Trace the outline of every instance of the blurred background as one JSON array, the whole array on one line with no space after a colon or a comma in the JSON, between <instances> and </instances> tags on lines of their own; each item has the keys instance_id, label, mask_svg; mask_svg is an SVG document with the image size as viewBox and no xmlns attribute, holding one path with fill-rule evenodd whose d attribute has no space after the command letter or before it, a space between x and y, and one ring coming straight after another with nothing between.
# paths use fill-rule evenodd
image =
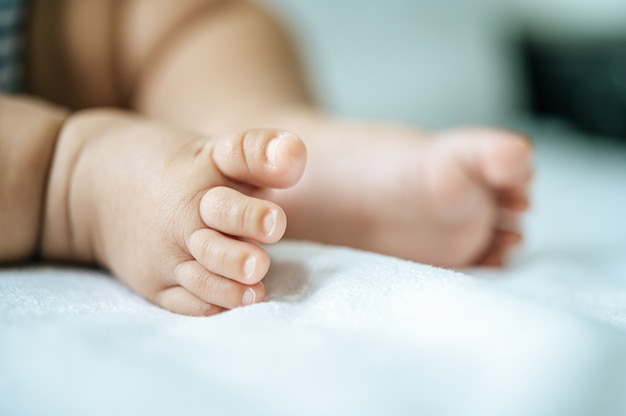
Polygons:
<instances>
[{"instance_id":1,"label":"blurred background","mask_svg":"<svg viewBox=\"0 0 626 416\"><path fill-rule=\"evenodd\" d=\"M514 120L531 115L564 121L580 130L603 136L626 137L626 0L439 0L261 0L283 17L298 43L320 102L333 113L345 116L382 118L410 122L429 127L442 127L460 124L491 124L507 126Z\"/></svg>"}]
</instances>

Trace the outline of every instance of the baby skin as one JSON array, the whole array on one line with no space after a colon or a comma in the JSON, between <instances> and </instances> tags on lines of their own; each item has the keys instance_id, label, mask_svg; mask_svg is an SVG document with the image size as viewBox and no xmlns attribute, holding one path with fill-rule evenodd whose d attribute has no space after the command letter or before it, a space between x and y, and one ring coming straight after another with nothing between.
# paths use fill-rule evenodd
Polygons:
<instances>
[{"instance_id":1,"label":"baby skin","mask_svg":"<svg viewBox=\"0 0 626 416\"><path fill-rule=\"evenodd\" d=\"M205 316L261 301L265 294L262 280L271 265L268 253L257 245L278 242L286 231L287 219L285 212L274 200L282 203L294 218L292 235L382 252L414 260L452 267L473 264L501 265L508 250L521 239L517 231L498 229L498 213L502 210L522 211L527 207L526 187L530 178L528 144L523 138L505 132L481 130L444 133L441 137L416 137L416 131L389 127L377 130L371 127L359 132L359 146L351 148L349 140L333 141L335 154L343 157L329 158L324 171L337 176L334 185L319 186L319 174L296 185L303 173L307 155L304 143L292 133L271 129L260 129L215 139L111 110L78 112L66 122L59 139L51 171L44 224L42 253L45 258L101 264L135 291L161 307L180 314ZM357 127L343 124L326 131L355 138ZM395 146L376 147L382 132L391 136ZM367 133L374 136L369 146L362 147Z\"/></svg>"},{"instance_id":2,"label":"baby skin","mask_svg":"<svg viewBox=\"0 0 626 416\"><path fill-rule=\"evenodd\" d=\"M317 107L308 92L296 57L279 23L255 4L231 0L207 12L205 21L198 19L195 26L182 28L163 48L155 47L161 59L153 61L135 90L128 92L134 110L153 118L164 119L207 134L225 133L255 126L280 127L296 133L305 140L308 152L307 168L300 182L290 189L274 193L272 199L285 210L289 219L286 237L355 247L445 267L459 267L477 264L501 265L509 249L522 237L511 221L502 221L526 209L528 184L530 180L530 144L523 136L495 129L473 129L433 134L413 128L378 122L354 122L333 118ZM133 20L134 27L153 27L146 18Z\"/></svg>"},{"instance_id":3,"label":"baby skin","mask_svg":"<svg viewBox=\"0 0 626 416\"><path fill-rule=\"evenodd\" d=\"M528 190L532 178L530 142L523 136L512 132L487 128L468 128L432 134L414 128L378 123L374 124L337 121L322 117L316 117L306 122L301 121L297 129L308 141L310 160L326 160L323 164L310 164L299 184L292 189L276 192L275 199L286 211L290 220L287 236L355 247L443 267L459 268L472 265L503 266L512 247L521 241L522 235L517 223L521 215L529 207Z\"/></svg>"},{"instance_id":4,"label":"baby skin","mask_svg":"<svg viewBox=\"0 0 626 416\"><path fill-rule=\"evenodd\" d=\"M285 237L354 247L439 266L502 265L512 247L522 239L515 219L527 209L531 167L531 146L524 136L495 129L466 129L433 134L409 127L380 123L347 122L326 115L315 107L286 36L274 19L254 4L243 0L216 1L186 0L157 2L140 0L91 2L38 0L33 2L27 91L53 104L79 111L41 109L18 103L19 99L0 95L0 201L4 214L0 219L0 262L18 261L37 255L44 259L102 265L147 300L173 312L190 315L208 315L264 300L263 279L269 268L269 254L258 244L272 244ZM76 18L49 20L60 15ZM23 239L16 249L16 237Z\"/></svg>"},{"instance_id":5,"label":"baby skin","mask_svg":"<svg viewBox=\"0 0 626 416\"><path fill-rule=\"evenodd\" d=\"M263 279L269 267L270 257L257 243L274 244L284 235L287 217L280 207L267 199L271 188L284 188L294 185L302 174L306 159L306 150L301 140L293 134L277 130L255 130L212 140L197 134L141 120L123 113L107 110L79 113L68 120L61 133L52 167L44 223L42 255L47 258L100 264L111 271L131 288L152 302L173 312L190 315L211 315L225 310L261 301L264 296Z\"/></svg>"},{"instance_id":6,"label":"baby skin","mask_svg":"<svg viewBox=\"0 0 626 416\"><path fill-rule=\"evenodd\" d=\"M300 125L312 136L311 156L326 162L305 168L307 150L300 138L284 130L259 129L213 139L199 133L148 120L119 110L96 109L76 112L63 122L52 154L43 206L38 253L44 259L102 265L146 299L175 313L206 316L264 300L263 279L269 269L269 254L257 244L275 244L287 231L290 237L347 245L441 266L456 267L477 264L502 265L508 250L522 238L518 230L501 222L501 212L518 213L526 210L530 168L530 146L522 136L497 130L469 130L444 133L437 137L410 128L346 123L319 118ZM15 200L25 187L20 186L8 200Z\"/></svg>"}]
</instances>

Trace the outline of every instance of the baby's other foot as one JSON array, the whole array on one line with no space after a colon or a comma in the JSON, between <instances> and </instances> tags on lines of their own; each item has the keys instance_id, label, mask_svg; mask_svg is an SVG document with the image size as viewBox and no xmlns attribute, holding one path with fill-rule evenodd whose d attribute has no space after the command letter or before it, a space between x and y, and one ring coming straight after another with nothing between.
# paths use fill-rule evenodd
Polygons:
<instances>
[{"instance_id":1,"label":"baby's other foot","mask_svg":"<svg viewBox=\"0 0 626 416\"><path fill-rule=\"evenodd\" d=\"M47 232L48 256L99 263L110 270L130 287L154 303L176 313L191 315L208 315L261 301L265 295L262 280L269 268L270 257L257 243L270 244L279 241L286 229L286 215L279 205L267 200L272 188L284 188L294 185L303 173L307 152L301 140L291 133L275 130L255 130L214 140L167 126L141 121L119 113L86 114L72 122L62 133L60 147L88 136L78 153L68 192L69 231L66 254L52 243L54 233Z\"/></svg>"},{"instance_id":2,"label":"baby's other foot","mask_svg":"<svg viewBox=\"0 0 626 416\"><path fill-rule=\"evenodd\" d=\"M364 249L444 267L460 267L478 264L501 265L512 247L521 240L521 231L515 225L515 218L528 207L528 189L531 177L531 146L527 139L515 133L493 129L469 129L446 132L437 136L408 127L388 125L345 122L313 117L313 121L300 122L303 127L282 123L298 129L308 138L309 162L306 173L297 186L277 193L276 201L286 210L290 220L288 237L314 240Z\"/></svg>"},{"instance_id":3,"label":"baby's other foot","mask_svg":"<svg viewBox=\"0 0 626 416\"><path fill-rule=\"evenodd\" d=\"M529 140L518 134L502 130L482 128L471 128L444 132L434 141L430 160L429 175L430 201L443 235L447 238L447 248L441 251L438 263L454 267L474 265L501 266L505 263L509 251L523 239L519 223L520 216L529 206L529 188L532 177L531 155L532 151Z\"/></svg>"}]
</instances>

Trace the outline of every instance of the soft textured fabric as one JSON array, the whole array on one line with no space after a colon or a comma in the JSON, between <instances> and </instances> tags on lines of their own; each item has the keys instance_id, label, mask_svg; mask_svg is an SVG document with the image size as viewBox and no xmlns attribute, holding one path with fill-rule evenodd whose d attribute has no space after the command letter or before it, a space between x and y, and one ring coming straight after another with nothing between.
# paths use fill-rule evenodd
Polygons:
<instances>
[{"instance_id":1,"label":"soft textured fabric","mask_svg":"<svg viewBox=\"0 0 626 416\"><path fill-rule=\"evenodd\" d=\"M0 415L164 415L168 414L263 415L396 415L523 416L626 415L626 329L626 149L573 138L571 132L547 130L537 136L537 173L526 243L508 269L449 271L363 251L287 241L269 249L274 262L266 281L267 302L206 318L179 317L149 304L104 272L48 266L19 267L0 271Z\"/></svg>"},{"instance_id":2,"label":"soft textured fabric","mask_svg":"<svg viewBox=\"0 0 626 416\"><path fill-rule=\"evenodd\" d=\"M24 29L27 7L27 0L0 0L0 92L13 93L19 92L21 86L22 76L24 37L25 39Z\"/></svg>"}]
</instances>

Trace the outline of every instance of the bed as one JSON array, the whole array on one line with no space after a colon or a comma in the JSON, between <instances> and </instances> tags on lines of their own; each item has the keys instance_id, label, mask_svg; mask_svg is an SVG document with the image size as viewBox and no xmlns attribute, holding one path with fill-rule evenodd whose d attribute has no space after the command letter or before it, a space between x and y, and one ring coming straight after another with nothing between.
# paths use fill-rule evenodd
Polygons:
<instances>
[{"instance_id":1,"label":"bed","mask_svg":"<svg viewBox=\"0 0 626 416\"><path fill-rule=\"evenodd\" d=\"M180 317L149 304L103 271L40 265L0 269L0 415L135 415L139 414L376 415L624 415L626 406L626 147L576 133L554 124L528 123L537 151L533 209L526 219L527 239L505 270L475 269L451 271L348 248L287 240L269 249L274 261L266 281L268 301L208 318Z\"/></svg>"}]
</instances>

